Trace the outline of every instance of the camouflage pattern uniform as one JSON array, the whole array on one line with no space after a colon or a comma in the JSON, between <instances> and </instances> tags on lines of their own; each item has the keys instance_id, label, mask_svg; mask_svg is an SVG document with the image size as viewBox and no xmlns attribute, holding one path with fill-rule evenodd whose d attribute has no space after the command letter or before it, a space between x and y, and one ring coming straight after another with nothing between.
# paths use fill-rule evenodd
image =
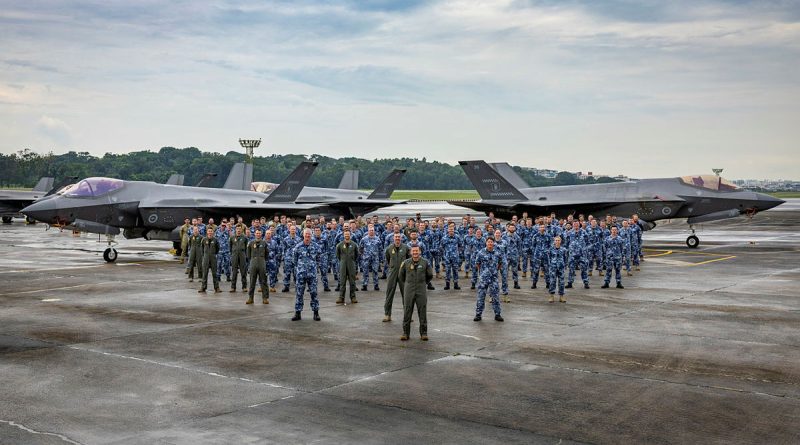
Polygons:
<instances>
[{"instance_id":1,"label":"camouflage pattern uniform","mask_svg":"<svg viewBox=\"0 0 800 445\"><path fill-rule=\"evenodd\" d=\"M566 263L567 249L562 246L557 249L554 245L549 251L548 257L549 263L548 267L549 271L549 294L554 295L556 291L556 286L558 286L558 292L559 296L564 296L564 270Z\"/></svg>"},{"instance_id":2,"label":"camouflage pattern uniform","mask_svg":"<svg viewBox=\"0 0 800 445\"><path fill-rule=\"evenodd\" d=\"M501 309L499 299L498 279L499 273L499 269L502 268L504 263L503 254L495 248L494 250L490 251L486 248L480 250L475 258L476 267L480 276L478 284L478 288L476 310L476 316L481 316L484 310L487 290L490 296L492 307L496 316L501 314Z\"/></svg>"},{"instance_id":3,"label":"camouflage pattern uniform","mask_svg":"<svg viewBox=\"0 0 800 445\"><path fill-rule=\"evenodd\" d=\"M319 254L319 248L315 243L311 242L307 245L302 240L291 250L292 264L294 265L296 281L295 280L296 289L295 312L302 312L304 304L303 297L307 285L311 299L310 308L315 312L319 310L319 302L317 296L317 264L316 260Z\"/></svg>"}]
</instances>

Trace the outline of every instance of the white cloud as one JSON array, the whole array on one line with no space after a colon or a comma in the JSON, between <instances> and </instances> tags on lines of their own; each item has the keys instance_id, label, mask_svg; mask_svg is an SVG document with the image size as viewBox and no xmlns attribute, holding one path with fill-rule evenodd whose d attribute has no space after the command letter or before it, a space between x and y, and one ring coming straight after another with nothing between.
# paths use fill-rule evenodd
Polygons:
<instances>
[{"instance_id":1,"label":"white cloud","mask_svg":"<svg viewBox=\"0 0 800 445\"><path fill-rule=\"evenodd\" d=\"M47 115L42 115L36 123L36 129L40 135L44 136L53 142L59 145L62 149L67 148L68 144L72 141L72 130L68 124L61 120Z\"/></svg>"}]
</instances>

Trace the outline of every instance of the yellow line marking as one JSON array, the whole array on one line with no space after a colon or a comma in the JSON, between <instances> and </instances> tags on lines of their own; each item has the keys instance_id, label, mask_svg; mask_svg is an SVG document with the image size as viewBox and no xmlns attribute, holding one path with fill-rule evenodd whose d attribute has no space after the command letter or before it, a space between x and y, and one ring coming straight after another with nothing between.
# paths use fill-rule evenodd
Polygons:
<instances>
[{"instance_id":1,"label":"yellow line marking","mask_svg":"<svg viewBox=\"0 0 800 445\"><path fill-rule=\"evenodd\" d=\"M644 249L644 251L649 252L661 252L663 253L655 254L650 254L646 255L646 258L650 258L669 255L673 253L673 251L671 250L648 249L647 249Z\"/></svg>"},{"instance_id":2,"label":"yellow line marking","mask_svg":"<svg viewBox=\"0 0 800 445\"><path fill-rule=\"evenodd\" d=\"M689 266L695 266L702 265L714 262L732 259L737 257L734 255L730 256L729 256L718 258L713 259L696 263L690 263Z\"/></svg>"}]
</instances>

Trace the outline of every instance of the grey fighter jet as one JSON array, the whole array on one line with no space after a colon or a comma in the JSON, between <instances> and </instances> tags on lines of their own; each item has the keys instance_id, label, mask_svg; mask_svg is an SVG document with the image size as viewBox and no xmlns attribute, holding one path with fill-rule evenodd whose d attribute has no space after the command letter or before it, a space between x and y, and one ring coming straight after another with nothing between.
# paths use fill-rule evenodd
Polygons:
<instances>
[{"instance_id":1,"label":"grey fighter jet","mask_svg":"<svg viewBox=\"0 0 800 445\"><path fill-rule=\"evenodd\" d=\"M447 201L452 204L503 217L526 212L532 215L548 215L553 212L559 217L579 214L610 215L629 217L633 214L638 214L645 230L654 229L656 220L686 218L691 232L686 241L688 247L695 248L700 244L694 230L694 224L747 215L751 216L758 212L768 210L785 202L765 194L742 190L727 180L714 175L703 175L641 180L615 183L527 188L516 188L499 173L483 161L460 161L459 163L481 197L479 201Z\"/></svg>"},{"instance_id":2,"label":"grey fighter jet","mask_svg":"<svg viewBox=\"0 0 800 445\"><path fill-rule=\"evenodd\" d=\"M180 245L179 228L185 217L220 218L239 215L248 220L277 212L293 216L303 216L325 206L311 203L301 204L294 202L316 167L317 162L303 162L269 195L253 191L191 187L97 177L84 179L67 192L32 204L22 210L25 215L49 224L68 225L82 231L108 235L108 247L104 253L104 259L108 262L116 261L117 251L111 247L114 242L113 237L121 232L127 238L170 240Z\"/></svg>"}]
</instances>

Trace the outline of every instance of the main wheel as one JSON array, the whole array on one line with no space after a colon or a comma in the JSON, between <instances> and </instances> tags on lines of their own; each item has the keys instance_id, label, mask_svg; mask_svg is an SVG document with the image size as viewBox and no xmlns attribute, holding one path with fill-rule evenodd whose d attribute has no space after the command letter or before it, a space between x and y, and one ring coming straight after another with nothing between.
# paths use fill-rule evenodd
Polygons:
<instances>
[{"instance_id":1,"label":"main wheel","mask_svg":"<svg viewBox=\"0 0 800 445\"><path fill-rule=\"evenodd\" d=\"M37 221L34 219L30 217L26 216L25 220L27 224L36 224Z\"/></svg>"},{"instance_id":2,"label":"main wheel","mask_svg":"<svg viewBox=\"0 0 800 445\"><path fill-rule=\"evenodd\" d=\"M689 235L691 236L687 237L686 243L689 248L696 248L698 247L700 242L698 237L694 235Z\"/></svg>"},{"instance_id":3,"label":"main wheel","mask_svg":"<svg viewBox=\"0 0 800 445\"><path fill-rule=\"evenodd\" d=\"M2 219L2 223L7 224L13 223L12 222L12 217L10 216L3 216Z\"/></svg>"},{"instance_id":4,"label":"main wheel","mask_svg":"<svg viewBox=\"0 0 800 445\"><path fill-rule=\"evenodd\" d=\"M115 249L111 248L107 248L104 252L103 257L106 262L113 263L117 258L117 252Z\"/></svg>"}]
</instances>

